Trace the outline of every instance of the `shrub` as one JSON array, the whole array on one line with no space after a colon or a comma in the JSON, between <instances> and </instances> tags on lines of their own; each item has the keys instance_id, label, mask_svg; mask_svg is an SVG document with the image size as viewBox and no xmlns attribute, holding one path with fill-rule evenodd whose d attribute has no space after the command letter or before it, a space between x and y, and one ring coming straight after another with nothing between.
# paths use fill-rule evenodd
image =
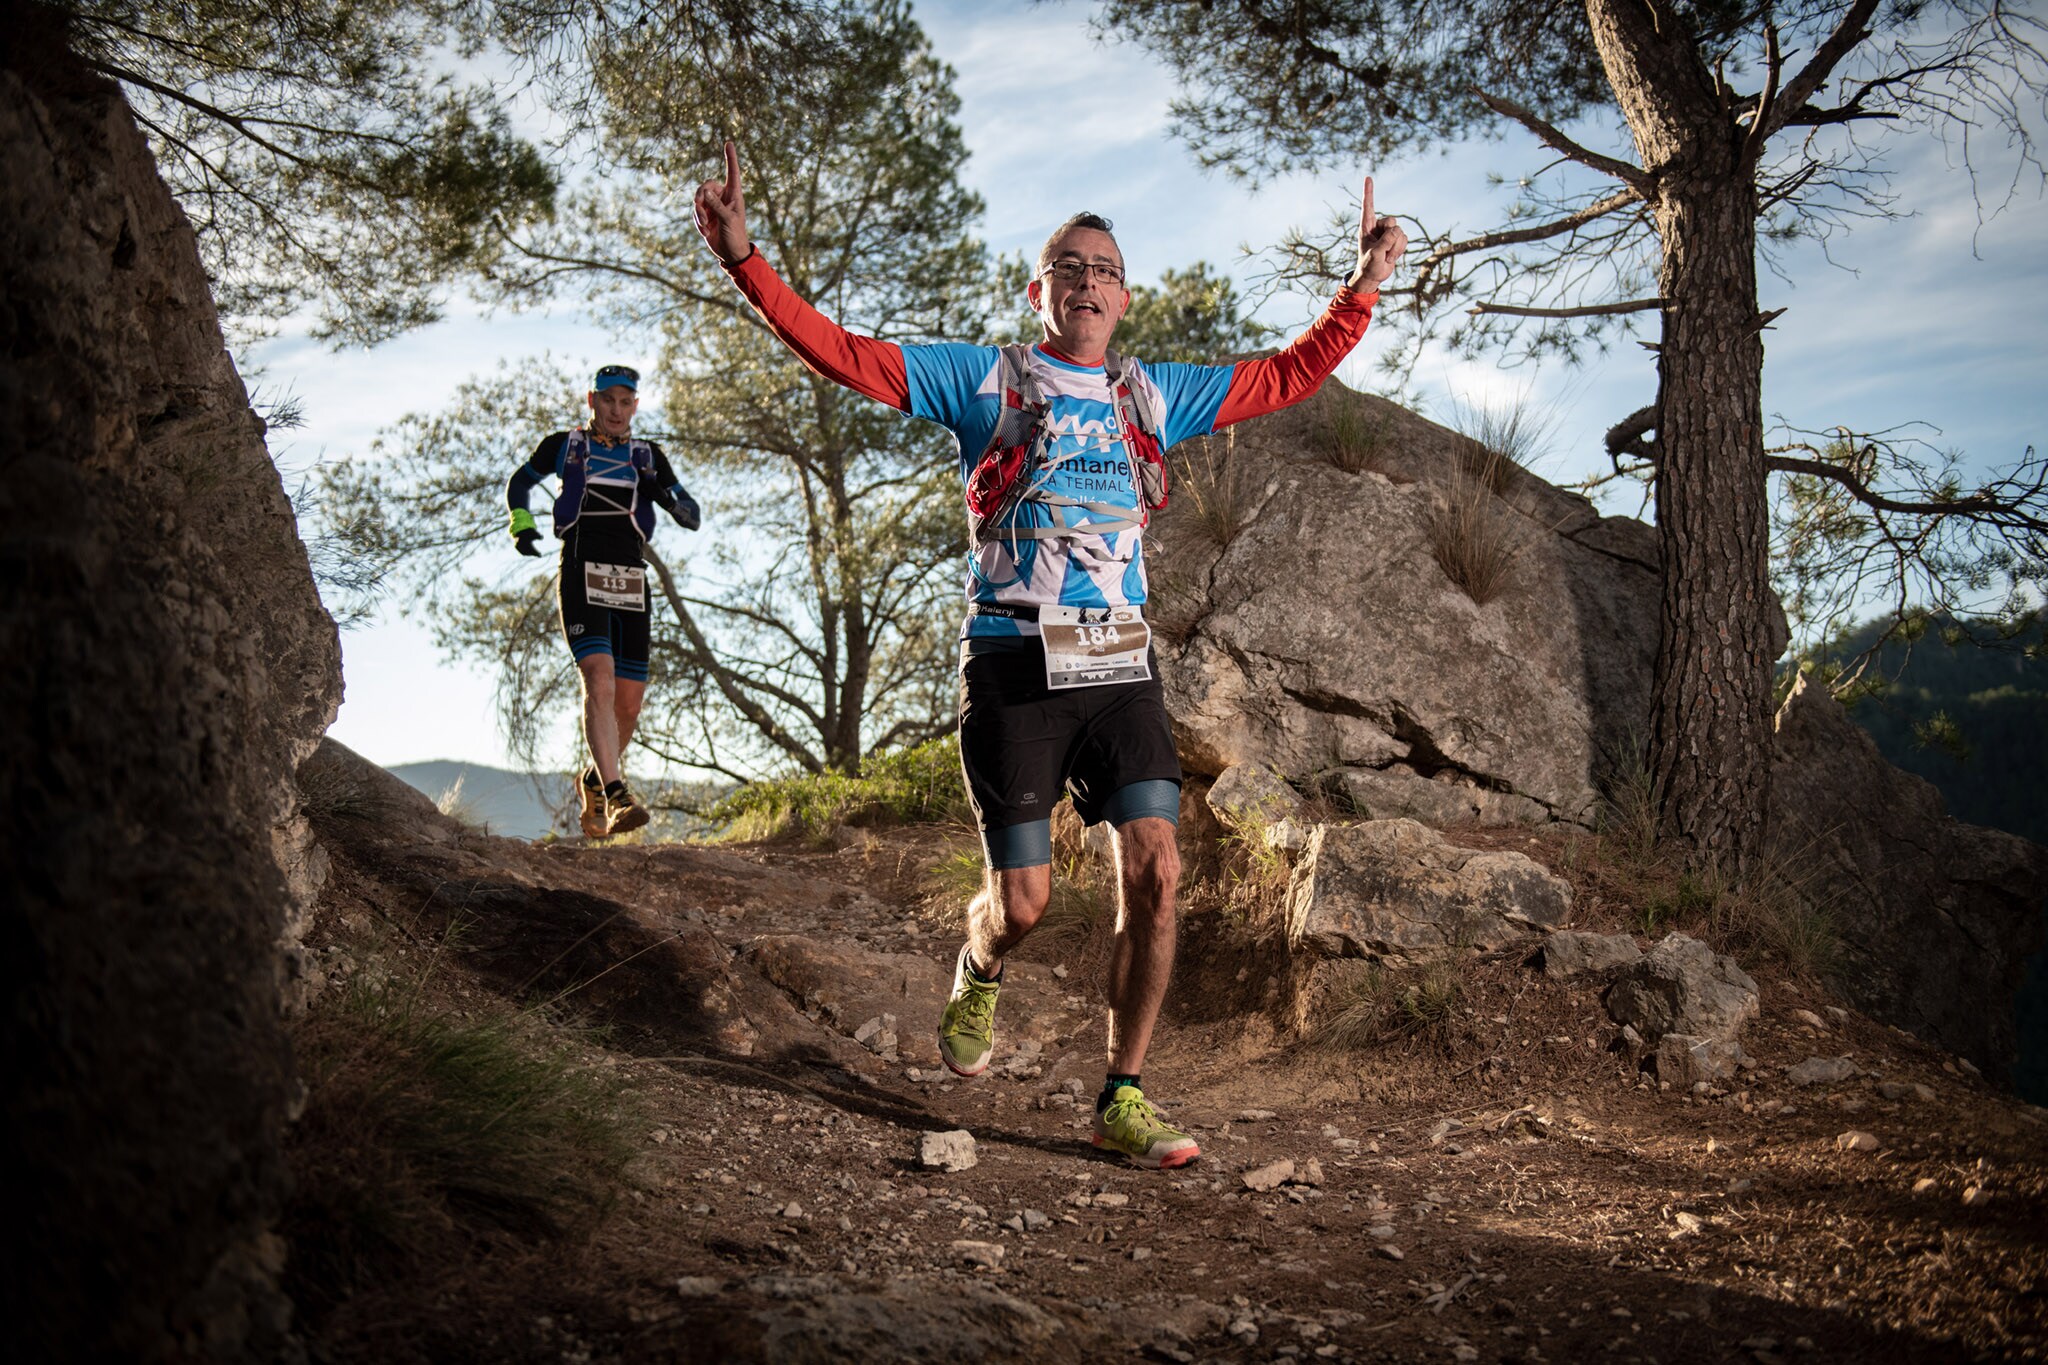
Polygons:
<instances>
[{"instance_id":1,"label":"shrub","mask_svg":"<svg viewBox=\"0 0 2048 1365\"><path fill-rule=\"evenodd\" d=\"M914 747L871 756L857 778L834 772L801 775L746 784L720 799L705 812L705 818L724 827L721 837L745 842L797 835L820 840L838 825L870 826L965 819L968 811L961 785L957 737L947 736Z\"/></svg>"}]
</instances>

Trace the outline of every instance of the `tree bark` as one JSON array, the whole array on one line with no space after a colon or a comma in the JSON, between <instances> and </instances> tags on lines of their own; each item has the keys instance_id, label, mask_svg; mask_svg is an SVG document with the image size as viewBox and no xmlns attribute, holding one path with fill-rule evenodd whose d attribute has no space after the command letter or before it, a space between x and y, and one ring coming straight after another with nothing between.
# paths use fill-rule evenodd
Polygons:
<instances>
[{"instance_id":1,"label":"tree bark","mask_svg":"<svg viewBox=\"0 0 2048 1365\"><path fill-rule=\"evenodd\" d=\"M1743 870L1759 852L1767 799L1773 648L1770 626L1769 536L1761 393L1763 354L1756 303L1754 179L1733 114L1680 19L1664 0L1587 0L1595 41L1655 190L1653 205L1662 247L1663 338L1659 354L1657 521L1663 557L1661 633L1653 686L1649 758L1664 833L1690 848L1694 860Z\"/></svg>"}]
</instances>

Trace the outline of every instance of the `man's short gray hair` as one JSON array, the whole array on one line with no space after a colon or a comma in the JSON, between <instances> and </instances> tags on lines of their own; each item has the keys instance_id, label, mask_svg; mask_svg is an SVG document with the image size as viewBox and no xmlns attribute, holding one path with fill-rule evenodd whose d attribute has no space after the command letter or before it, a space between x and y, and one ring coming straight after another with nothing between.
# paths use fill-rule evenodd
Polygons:
<instances>
[{"instance_id":1,"label":"man's short gray hair","mask_svg":"<svg viewBox=\"0 0 2048 1365\"><path fill-rule=\"evenodd\" d=\"M1080 212L1070 217L1050 234L1039 254L1035 273L1042 275L1053 259L1054 244L1068 231L1079 228L1099 231L1110 236L1115 244L1112 220L1091 212ZM1121 246L1117 244L1118 253L1121 258Z\"/></svg>"}]
</instances>

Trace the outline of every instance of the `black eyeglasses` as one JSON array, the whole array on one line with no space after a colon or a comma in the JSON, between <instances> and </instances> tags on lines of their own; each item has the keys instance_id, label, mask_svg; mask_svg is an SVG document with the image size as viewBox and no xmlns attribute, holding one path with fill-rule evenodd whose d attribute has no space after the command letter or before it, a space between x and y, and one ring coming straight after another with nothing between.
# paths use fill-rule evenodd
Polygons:
<instances>
[{"instance_id":1,"label":"black eyeglasses","mask_svg":"<svg viewBox=\"0 0 2048 1365\"><path fill-rule=\"evenodd\" d=\"M628 366L607 364L596 370L595 378L600 381L613 378L623 378L636 385L640 376L637 370Z\"/></svg>"},{"instance_id":2,"label":"black eyeglasses","mask_svg":"<svg viewBox=\"0 0 2048 1365\"><path fill-rule=\"evenodd\" d=\"M1086 274L1092 274L1097 281L1113 285L1122 285L1126 274L1120 266L1104 263L1061 259L1047 265L1042 273L1069 283L1079 281Z\"/></svg>"}]
</instances>

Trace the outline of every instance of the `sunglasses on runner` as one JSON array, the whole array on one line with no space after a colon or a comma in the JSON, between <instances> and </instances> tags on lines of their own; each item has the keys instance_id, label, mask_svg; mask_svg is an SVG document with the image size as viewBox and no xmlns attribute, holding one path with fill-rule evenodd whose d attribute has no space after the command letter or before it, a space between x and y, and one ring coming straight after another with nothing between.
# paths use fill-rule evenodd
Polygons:
<instances>
[{"instance_id":1,"label":"sunglasses on runner","mask_svg":"<svg viewBox=\"0 0 2048 1365\"><path fill-rule=\"evenodd\" d=\"M606 364L596 371L593 388L600 390L617 385L623 385L636 391L639 374L637 370L629 366L612 364Z\"/></svg>"},{"instance_id":2,"label":"sunglasses on runner","mask_svg":"<svg viewBox=\"0 0 2048 1365\"><path fill-rule=\"evenodd\" d=\"M1107 284L1120 286L1124 283L1125 273L1121 267L1105 263L1061 259L1048 264L1042 273L1068 283L1079 281L1090 272L1097 281Z\"/></svg>"}]
</instances>

